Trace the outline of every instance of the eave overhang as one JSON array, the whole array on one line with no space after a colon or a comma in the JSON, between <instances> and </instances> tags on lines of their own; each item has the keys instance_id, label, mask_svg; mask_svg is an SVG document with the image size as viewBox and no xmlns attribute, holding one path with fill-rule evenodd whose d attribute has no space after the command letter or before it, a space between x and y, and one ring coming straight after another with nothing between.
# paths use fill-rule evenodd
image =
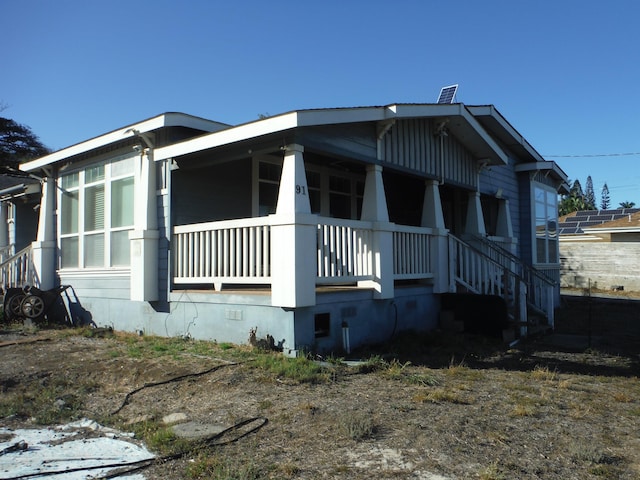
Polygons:
<instances>
[{"instance_id":1,"label":"eave overhang","mask_svg":"<svg viewBox=\"0 0 640 480\"><path fill-rule=\"evenodd\" d=\"M430 118L447 120L446 128L477 157L490 164L503 165L509 160L506 154L467 109L463 104L397 104L380 107L366 107L308 110L290 112L240 125L154 150L154 160L160 160L177 157L241 142L305 127L368 122L389 122L393 120L415 118Z\"/></svg>"},{"instance_id":2,"label":"eave overhang","mask_svg":"<svg viewBox=\"0 0 640 480\"><path fill-rule=\"evenodd\" d=\"M558 193L563 194L569 193L568 176L554 161L540 161L536 162L515 165L514 170L517 172L523 172L534 173L541 172L548 176L550 175L558 182Z\"/></svg>"},{"instance_id":3,"label":"eave overhang","mask_svg":"<svg viewBox=\"0 0 640 480\"><path fill-rule=\"evenodd\" d=\"M208 132L221 130L230 126L194 116L175 112L169 112L110 132L62 149L19 166L21 171L34 171L81 154L121 141L126 138L134 135L133 131L141 133L151 132L163 127L180 126Z\"/></svg>"},{"instance_id":4,"label":"eave overhang","mask_svg":"<svg viewBox=\"0 0 640 480\"><path fill-rule=\"evenodd\" d=\"M479 106L467 106L468 110L479 120L482 125L500 140L504 146L513 152L519 161L523 161L527 163L544 161L544 159L533 147L500 113L493 105L483 105Z\"/></svg>"},{"instance_id":5,"label":"eave overhang","mask_svg":"<svg viewBox=\"0 0 640 480\"><path fill-rule=\"evenodd\" d=\"M396 120L422 118L432 119L444 122L447 130L471 152L478 160L490 165L503 165L508 163L508 156L464 104L396 104L384 106L304 110L290 112L235 126L231 126L180 113L167 113L127 126L63 149L35 160L21 164L20 169L24 171L35 171L46 167L127 139L135 135L153 131L163 127L176 126L184 126L208 132L193 138L154 149L154 157L156 161L188 155L199 152L251 141L260 137L276 136L285 132L308 127L357 123L389 123Z\"/></svg>"}]
</instances>

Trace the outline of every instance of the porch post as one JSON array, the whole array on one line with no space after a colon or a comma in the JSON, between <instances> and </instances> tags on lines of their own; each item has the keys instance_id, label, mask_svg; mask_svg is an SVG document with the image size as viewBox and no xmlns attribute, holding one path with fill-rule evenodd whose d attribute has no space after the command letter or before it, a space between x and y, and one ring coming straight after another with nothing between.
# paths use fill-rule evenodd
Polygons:
<instances>
[{"instance_id":1,"label":"porch post","mask_svg":"<svg viewBox=\"0 0 640 480\"><path fill-rule=\"evenodd\" d=\"M294 144L286 147L285 151L276 211L271 217L271 247L272 305L292 308L297 307L312 306L316 304L315 290L317 271L317 256L316 245L317 217L311 213L303 156L304 147L300 145Z\"/></svg>"},{"instance_id":2,"label":"porch post","mask_svg":"<svg viewBox=\"0 0 640 480\"><path fill-rule=\"evenodd\" d=\"M513 231L508 198L499 200L496 231L496 236L505 238L510 240L509 247L510 251L514 250L514 246Z\"/></svg>"},{"instance_id":3,"label":"porch post","mask_svg":"<svg viewBox=\"0 0 640 480\"><path fill-rule=\"evenodd\" d=\"M373 222L373 243L372 247L374 271L374 280L357 282L359 286L374 288L374 299L394 298L393 236L393 224L389 222L388 211L382 175L382 167L378 165L367 165L361 220Z\"/></svg>"},{"instance_id":4,"label":"porch post","mask_svg":"<svg viewBox=\"0 0 640 480\"><path fill-rule=\"evenodd\" d=\"M421 226L426 227L441 229L445 228L444 218L442 208L439 190L439 182L436 180L425 180L425 191L422 210Z\"/></svg>"},{"instance_id":5,"label":"porch post","mask_svg":"<svg viewBox=\"0 0 640 480\"><path fill-rule=\"evenodd\" d=\"M466 221L465 226L465 233L468 234L484 237L486 236L486 231L479 192L470 192L469 195Z\"/></svg>"},{"instance_id":6,"label":"porch post","mask_svg":"<svg viewBox=\"0 0 640 480\"><path fill-rule=\"evenodd\" d=\"M152 148L145 148L137 160L134 178L134 230L129 232L131 255L130 299L134 301L158 301L158 253L159 233L157 229L156 170L153 158Z\"/></svg>"},{"instance_id":7,"label":"porch post","mask_svg":"<svg viewBox=\"0 0 640 480\"><path fill-rule=\"evenodd\" d=\"M439 182L436 180L427 180L425 183L425 191L422 212L421 226L428 227L433 229L433 236L429 244L430 250L429 254L430 256L431 270L434 276L433 281L434 293L441 293L449 291L449 256L448 252L449 244L445 226L439 190Z\"/></svg>"},{"instance_id":8,"label":"porch post","mask_svg":"<svg viewBox=\"0 0 640 480\"><path fill-rule=\"evenodd\" d=\"M2 201L0 204L0 252L5 249L9 250L8 249L10 245L9 240L8 217L8 201ZM6 252L0 259L1 262L9 258L11 252Z\"/></svg>"},{"instance_id":9,"label":"porch post","mask_svg":"<svg viewBox=\"0 0 640 480\"><path fill-rule=\"evenodd\" d=\"M498 208L497 225L497 230L496 232L497 236L512 238L513 232L508 199L504 199L499 202Z\"/></svg>"},{"instance_id":10,"label":"porch post","mask_svg":"<svg viewBox=\"0 0 640 480\"><path fill-rule=\"evenodd\" d=\"M35 276L35 282L41 290L48 290L55 287L55 257L56 249L54 217L55 205L55 196L56 188L55 179L51 177L47 177L41 182L42 190L37 234L36 239L32 244L32 259Z\"/></svg>"}]
</instances>

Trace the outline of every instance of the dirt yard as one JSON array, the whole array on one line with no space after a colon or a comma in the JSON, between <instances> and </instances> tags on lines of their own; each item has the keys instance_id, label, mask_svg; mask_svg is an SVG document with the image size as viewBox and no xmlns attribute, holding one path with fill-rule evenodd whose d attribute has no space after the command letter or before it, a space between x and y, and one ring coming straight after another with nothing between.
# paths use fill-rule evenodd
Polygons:
<instances>
[{"instance_id":1,"label":"dirt yard","mask_svg":"<svg viewBox=\"0 0 640 480\"><path fill-rule=\"evenodd\" d=\"M321 363L284 360L277 354L242 347L180 339L160 339L86 330L78 331L47 329L28 331L7 325L0 336L0 425L12 428L61 423L71 419L86 418L133 433L160 456L183 452L178 458L154 464L143 471L147 479L205 478L226 479L543 479L640 479L640 338L634 334L634 318L640 322L640 303L632 303L626 313L631 332L606 329L612 314L598 310L589 337L572 335L584 331L584 312L579 304L569 304L558 316L558 333L510 348L498 342L477 337L437 335L401 337L375 351L359 352L360 363L330 357ZM237 430L206 444L182 440L167 424L172 423L227 428L254 417L256 429ZM144 384L168 382L140 389ZM580 311L583 321L570 314Z\"/></svg>"}]
</instances>

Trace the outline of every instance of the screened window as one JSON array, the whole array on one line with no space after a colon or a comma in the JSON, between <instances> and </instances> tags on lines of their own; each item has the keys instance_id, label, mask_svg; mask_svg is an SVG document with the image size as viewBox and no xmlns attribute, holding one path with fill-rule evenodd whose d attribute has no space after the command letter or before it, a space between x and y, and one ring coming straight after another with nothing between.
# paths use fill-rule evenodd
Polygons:
<instances>
[{"instance_id":1,"label":"screened window","mask_svg":"<svg viewBox=\"0 0 640 480\"><path fill-rule=\"evenodd\" d=\"M559 262L557 225L558 221L557 206L557 192L553 190L543 188L539 186L534 186L534 206L535 230L534 234L535 240L535 263L541 264L546 263L555 264Z\"/></svg>"},{"instance_id":2,"label":"screened window","mask_svg":"<svg viewBox=\"0 0 640 480\"><path fill-rule=\"evenodd\" d=\"M130 249L128 235L134 224L134 157L127 157L113 162L96 165L60 177L59 217L60 235L60 268L102 268L120 266L128 266L130 262Z\"/></svg>"}]
</instances>

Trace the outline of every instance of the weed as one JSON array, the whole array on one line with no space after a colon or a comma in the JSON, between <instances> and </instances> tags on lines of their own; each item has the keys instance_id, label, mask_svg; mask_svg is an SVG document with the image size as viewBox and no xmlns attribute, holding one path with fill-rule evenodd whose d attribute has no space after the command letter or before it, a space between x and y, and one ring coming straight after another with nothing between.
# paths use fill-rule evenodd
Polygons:
<instances>
[{"instance_id":1,"label":"weed","mask_svg":"<svg viewBox=\"0 0 640 480\"><path fill-rule=\"evenodd\" d=\"M269 373L277 378L291 380L298 383L322 383L328 381L330 377L325 370L315 362L305 357L289 358L277 353L272 353L268 352L257 356L253 364Z\"/></svg>"},{"instance_id":2,"label":"weed","mask_svg":"<svg viewBox=\"0 0 640 480\"><path fill-rule=\"evenodd\" d=\"M387 369L389 364L379 355L375 355L370 357L367 361L363 363L358 366L358 373L369 373L381 370Z\"/></svg>"},{"instance_id":3,"label":"weed","mask_svg":"<svg viewBox=\"0 0 640 480\"><path fill-rule=\"evenodd\" d=\"M570 456L575 463L590 463L595 465L600 464L612 464L611 457L604 454L598 446L591 443L583 442L571 442L568 447L568 452Z\"/></svg>"},{"instance_id":4,"label":"weed","mask_svg":"<svg viewBox=\"0 0 640 480\"><path fill-rule=\"evenodd\" d=\"M132 429L136 437L142 440L148 445L150 449L162 455L170 455L188 450L191 445L187 440L178 438L170 427L167 427L153 420L149 420L132 425Z\"/></svg>"},{"instance_id":5,"label":"weed","mask_svg":"<svg viewBox=\"0 0 640 480\"><path fill-rule=\"evenodd\" d=\"M629 403L633 402L633 399L630 395L625 392L616 392L613 396L614 401L621 403Z\"/></svg>"},{"instance_id":6,"label":"weed","mask_svg":"<svg viewBox=\"0 0 640 480\"><path fill-rule=\"evenodd\" d=\"M342 416L340 422L342 429L347 436L353 440L358 441L372 437L377 432L377 428L370 414L364 413L350 413Z\"/></svg>"},{"instance_id":7,"label":"weed","mask_svg":"<svg viewBox=\"0 0 640 480\"><path fill-rule=\"evenodd\" d=\"M479 473L479 478L482 480L504 480L507 478L504 473L502 473L497 463L493 463L488 466L482 469Z\"/></svg>"},{"instance_id":8,"label":"weed","mask_svg":"<svg viewBox=\"0 0 640 480\"><path fill-rule=\"evenodd\" d=\"M261 475L257 467L251 463L246 464L239 462L235 462L228 458L223 456L201 454L188 465L186 473L187 477L193 479L200 479L233 480L257 480Z\"/></svg>"},{"instance_id":9,"label":"weed","mask_svg":"<svg viewBox=\"0 0 640 480\"><path fill-rule=\"evenodd\" d=\"M512 416L517 417L527 417L535 415L536 411L532 406L528 405L520 404L516 404L511 413Z\"/></svg>"},{"instance_id":10,"label":"weed","mask_svg":"<svg viewBox=\"0 0 640 480\"><path fill-rule=\"evenodd\" d=\"M557 372L549 370L547 366L536 365L531 373L531 377L536 380L550 382L557 380Z\"/></svg>"}]
</instances>

